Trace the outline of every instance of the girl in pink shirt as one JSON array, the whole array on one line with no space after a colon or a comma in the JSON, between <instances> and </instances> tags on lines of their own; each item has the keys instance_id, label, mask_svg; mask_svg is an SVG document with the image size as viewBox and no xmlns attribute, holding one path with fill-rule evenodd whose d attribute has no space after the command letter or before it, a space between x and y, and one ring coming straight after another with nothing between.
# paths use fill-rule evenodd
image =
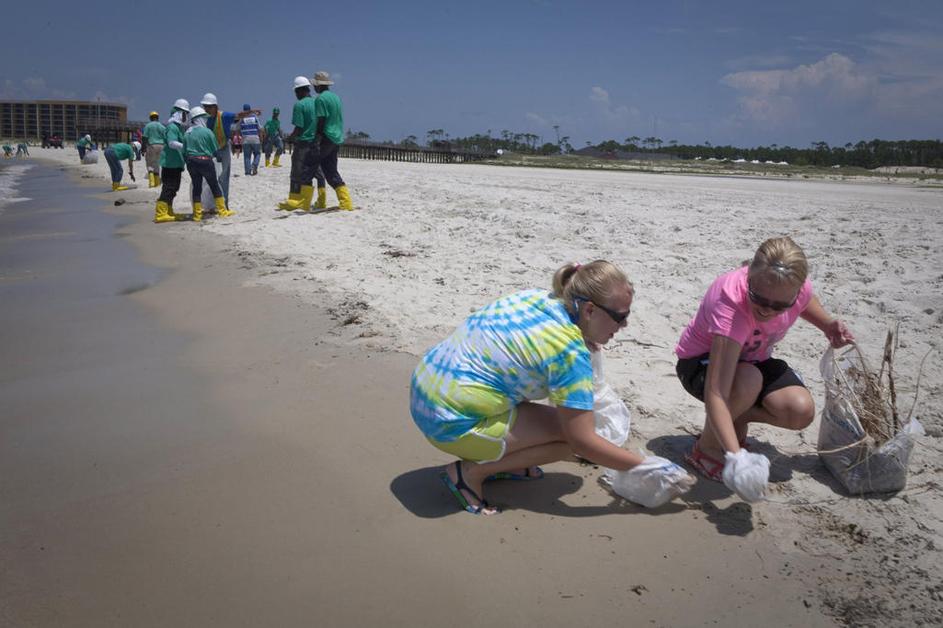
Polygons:
<instances>
[{"instance_id":1,"label":"girl in pink shirt","mask_svg":"<svg viewBox=\"0 0 943 628\"><path fill-rule=\"evenodd\" d=\"M809 280L807 260L801 248L789 237L767 239L759 248L750 264L720 276L710 286L695 316L684 331L675 350L678 357L676 372L685 390L705 403L706 419L702 433L685 459L698 472L712 480L723 481L733 489L727 475L732 477L751 422L758 422L794 430L806 428L814 420L815 406L812 397L798 376L785 361L771 357L773 347L800 317L819 328L835 348L854 342L854 338L843 322L830 316L814 294Z\"/></svg>"}]
</instances>

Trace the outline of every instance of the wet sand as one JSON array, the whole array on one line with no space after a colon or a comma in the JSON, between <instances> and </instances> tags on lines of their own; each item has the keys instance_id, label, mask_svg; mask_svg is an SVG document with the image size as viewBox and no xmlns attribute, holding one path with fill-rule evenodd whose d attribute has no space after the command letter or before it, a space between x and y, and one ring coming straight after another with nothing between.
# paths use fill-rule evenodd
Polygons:
<instances>
[{"instance_id":1,"label":"wet sand","mask_svg":"<svg viewBox=\"0 0 943 628\"><path fill-rule=\"evenodd\" d=\"M423 441L408 416L408 383L415 357L344 342L329 311L259 286L226 241L205 230L182 239L177 231L195 225L151 225L153 193L141 189L122 194L129 202L104 214L96 208L113 194L77 203L81 190L57 172L36 182L47 192L0 214L2 366L0 372L0 625L24 626L471 625L738 625L833 626L823 611L816 582L841 576L840 566L827 559L781 552L759 512L702 481L688 500L652 512L614 500L595 483L598 471L566 462L548 466L544 481L495 485L489 494L508 511L487 520L461 513L436 476L437 466L449 461Z\"/></svg>"}]
</instances>

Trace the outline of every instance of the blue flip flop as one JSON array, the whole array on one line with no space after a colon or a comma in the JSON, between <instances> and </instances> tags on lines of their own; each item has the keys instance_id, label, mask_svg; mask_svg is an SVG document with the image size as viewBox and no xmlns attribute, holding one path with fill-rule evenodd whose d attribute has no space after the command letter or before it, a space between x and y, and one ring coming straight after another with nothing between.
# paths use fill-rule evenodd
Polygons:
<instances>
[{"instance_id":1,"label":"blue flip flop","mask_svg":"<svg viewBox=\"0 0 943 628\"><path fill-rule=\"evenodd\" d=\"M466 484L463 478L461 467L461 461L455 461L455 465L457 481L453 482L449 477L446 471L441 472L439 476L443 482L465 511L475 515L481 515L483 510L491 507L487 501L483 499ZM465 490L480 503L476 506L470 505L461 490Z\"/></svg>"},{"instance_id":2,"label":"blue flip flop","mask_svg":"<svg viewBox=\"0 0 943 628\"><path fill-rule=\"evenodd\" d=\"M505 480L520 481L529 481L542 479L544 476L544 471L539 467L535 467L537 472L531 473L530 467L528 467L523 475L510 472L500 472L487 477L485 481Z\"/></svg>"}]
</instances>

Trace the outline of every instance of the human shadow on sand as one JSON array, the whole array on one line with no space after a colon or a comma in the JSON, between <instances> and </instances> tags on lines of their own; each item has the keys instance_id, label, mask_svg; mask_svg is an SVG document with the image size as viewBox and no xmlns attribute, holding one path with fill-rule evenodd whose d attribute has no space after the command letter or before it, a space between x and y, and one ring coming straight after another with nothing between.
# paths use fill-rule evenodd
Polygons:
<instances>
[{"instance_id":1,"label":"human shadow on sand","mask_svg":"<svg viewBox=\"0 0 943 628\"><path fill-rule=\"evenodd\" d=\"M565 517L587 517L616 514L661 515L685 511L687 506L673 501L657 509L647 509L613 496L606 506L573 506L564 502L563 498L579 491L585 481L579 475L562 472L547 472L542 479L531 481L493 481L486 484L486 498L491 505L500 507L504 512L520 510ZM456 500L438 476L444 467L419 468L394 477L389 489L405 508L418 517L427 518L437 518L457 514L462 512Z\"/></svg>"}]
</instances>

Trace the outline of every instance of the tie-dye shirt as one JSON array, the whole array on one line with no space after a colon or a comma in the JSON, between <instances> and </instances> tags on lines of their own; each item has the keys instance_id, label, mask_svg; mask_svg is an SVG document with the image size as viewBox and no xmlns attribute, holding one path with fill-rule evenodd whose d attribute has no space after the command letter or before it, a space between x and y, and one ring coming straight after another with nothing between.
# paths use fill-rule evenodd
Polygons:
<instances>
[{"instance_id":1,"label":"tie-dye shirt","mask_svg":"<svg viewBox=\"0 0 943 628\"><path fill-rule=\"evenodd\" d=\"M412 380L411 411L414 421L428 438L443 442L454 441L486 418L507 412L523 401L547 398L555 405L580 410L593 410L593 388L590 355L581 332L561 302L545 290L528 290L504 297L472 314L451 336L429 350L415 370Z\"/></svg>"}]
</instances>

